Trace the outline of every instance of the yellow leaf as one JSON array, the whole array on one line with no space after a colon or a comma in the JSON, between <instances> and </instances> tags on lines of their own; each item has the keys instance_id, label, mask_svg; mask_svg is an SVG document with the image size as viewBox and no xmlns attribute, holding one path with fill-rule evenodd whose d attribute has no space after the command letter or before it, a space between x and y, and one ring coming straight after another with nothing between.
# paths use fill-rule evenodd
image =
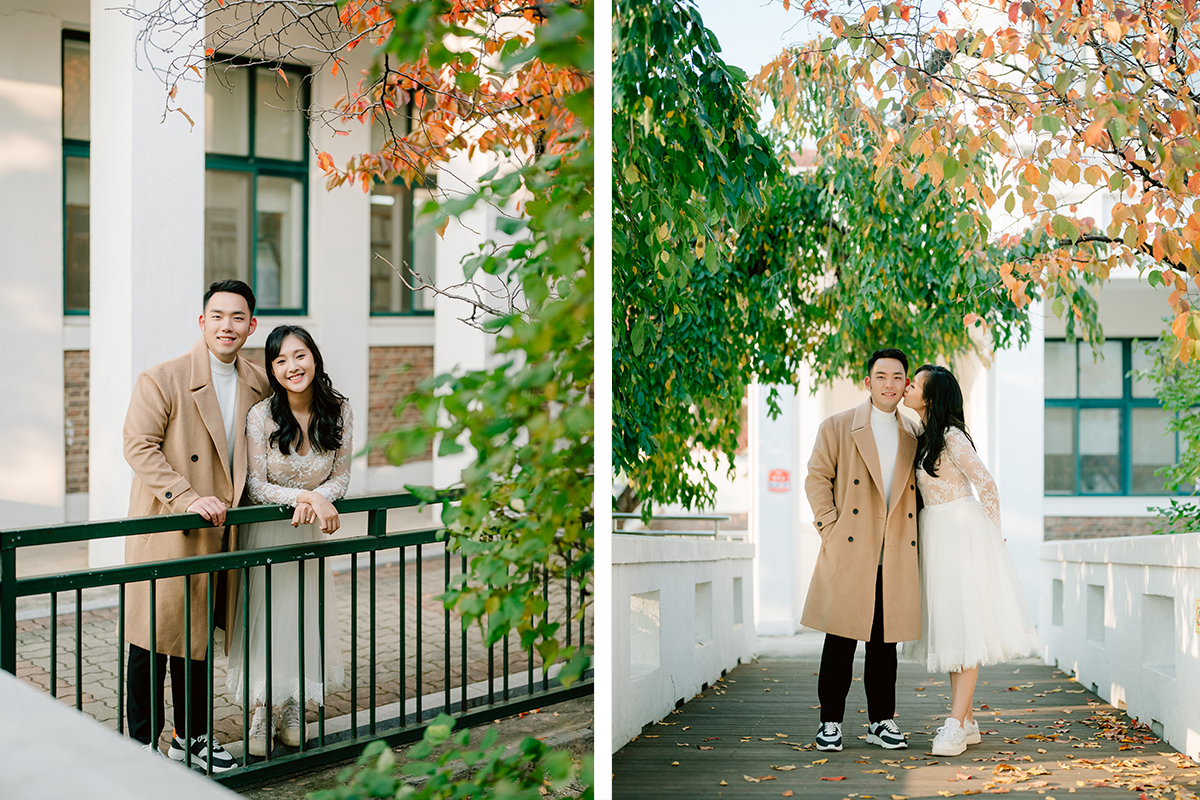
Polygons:
<instances>
[{"instance_id":1,"label":"yellow leaf","mask_svg":"<svg viewBox=\"0 0 1200 800\"><path fill-rule=\"evenodd\" d=\"M438 233L439 237L444 239L445 232L448 226L449 221L449 217L447 217L437 226L436 231Z\"/></svg>"},{"instance_id":2,"label":"yellow leaf","mask_svg":"<svg viewBox=\"0 0 1200 800\"><path fill-rule=\"evenodd\" d=\"M1123 37L1123 26L1116 20L1110 19L1105 22L1103 27L1111 43L1119 43Z\"/></svg>"},{"instance_id":3,"label":"yellow leaf","mask_svg":"<svg viewBox=\"0 0 1200 800\"><path fill-rule=\"evenodd\" d=\"M841 37L846 26L840 16L834 16L831 20L830 25L834 36Z\"/></svg>"}]
</instances>

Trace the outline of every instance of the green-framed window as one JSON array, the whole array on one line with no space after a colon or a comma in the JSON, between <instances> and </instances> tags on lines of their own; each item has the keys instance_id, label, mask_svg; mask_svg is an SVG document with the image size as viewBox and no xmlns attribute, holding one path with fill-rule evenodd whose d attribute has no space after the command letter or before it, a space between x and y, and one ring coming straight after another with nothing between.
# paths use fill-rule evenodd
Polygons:
<instances>
[{"instance_id":1,"label":"green-framed window","mask_svg":"<svg viewBox=\"0 0 1200 800\"><path fill-rule=\"evenodd\" d=\"M433 197L436 186L435 177L427 175L423 183L406 186L401 180L388 184L377 183L371 190L370 224L370 315L375 316L417 316L434 314L430 290L419 288L423 282L432 283L435 275L436 233L429 229L418 235L414 235L414 220L420 209ZM387 137L387 125L374 119L371 124L372 152L380 152ZM411 106L406 112L390 115L395 135L403 135L408 129L412 112Z\"/></svg>"},{"instance_id":2,"label":"green-framed window","mask_svg":"<svg viewBox=\"0 0 1200 800\"><path fill-rule=\"evenodd\" d=\"M90 76L89 34L65 29L62 33L62 52L63 230L64 276L63 307L65 315L88 315L90 307Z\"/></svg>"},{"instance_id":3,"label":"green-framed window","mask_svg":"<svg viewBox=\"0 0 1200 800\"><path fill-rule=\"evenodd\" d=\"M1094 358L1090 343L1048 339L1045 343L1045 389L1044 478L1046 495L1122 496L1168 494L1162 478L1154 474L1159 468L1178 462L1178 434L1166 430L1169 415L1160 406L1150 382L1133 378L1130 371L1146 369L1151 363L1143 344L1131 339L1110 339L1102 346L1102 357Z\"/></svg>"},{"instance_id":4,"label":"green-framed window","mask_svg":"<svg viewBox=\"0 0 1200 800\"><path fill-rule=\"evenodd\" d=\"M309 70L286 65L280 69L234 61L232 66L224 62L209 67L206 82L205 283L234 278L247 282L255 290L258 314L307 314L308 173L307 112L309 101Z\"/></svg>"}]
</instances>

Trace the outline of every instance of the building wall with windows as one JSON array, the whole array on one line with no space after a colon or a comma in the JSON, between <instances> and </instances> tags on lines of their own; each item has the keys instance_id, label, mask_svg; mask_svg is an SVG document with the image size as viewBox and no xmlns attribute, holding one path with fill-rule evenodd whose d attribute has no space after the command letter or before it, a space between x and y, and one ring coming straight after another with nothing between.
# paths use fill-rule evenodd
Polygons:
<instances>
[{"instance_id":1,"label":"building wall with windows","mask_svg":"<svg viewBox=\"0 0 1200 800\"><path fill-rule=\"evenodd\" d=\"M202 294L209 281L242 278L256 289L258 326L243 355L261 362L266 335L279 323L300 324L313 332L335 384L353 403L356 449L397 423L390 411L402 396L435 372L483 366L489 356L489 338L457 321L467 312L421 285L461 283L460 259L496 231L494 210L480 209L438 236L415 223L420 208L439 191L435 174L419 186L346 186L327 192L314 152L327 149L339 165L381 140L381 126L336 125L342 136L297 111L311 105L329 108L347 90L346 81L298 62L287 62L282 75L267 68L210 69L204 81L181 82L175 102L194 122L167 110L167 90L135 48L133 23L99 0L0 0L0 326L13 387L0 402L0 528L124 516L131 477L120 451L120 427L136 375L147 366L185 352L197 338ZM378 454L356 458L351 492L360 494L402 490L405 484L451 483L457 473L432 453L396 466ZM457 158L449 167L456 187L468 187L495 162ZM120 559L117 550L93 554L97 563Z\"/></svg>"}]
</instances>

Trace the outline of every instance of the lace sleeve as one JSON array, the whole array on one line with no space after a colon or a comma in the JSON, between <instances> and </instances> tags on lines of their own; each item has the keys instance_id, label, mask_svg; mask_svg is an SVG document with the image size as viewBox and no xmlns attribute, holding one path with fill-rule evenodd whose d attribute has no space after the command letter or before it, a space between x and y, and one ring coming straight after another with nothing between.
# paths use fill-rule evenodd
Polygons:
<instances>
[{"instance_id":1,"label":"lace sleeve","mask_svg":"<svg viewBox=\"0 0 1200 800\"><path fill-rule=\"evenodd\" d=\"M269 414L267 408L268 400L251 407L247 417L247 431L248 467L247 482L251 500L256 504L278 504L294 506L301 491L270 483L268 478L267 459L269 444L269 433L267 429L267 421Z\"/></svg>"},{"instance_id":2,"label":"lace sleeve","mask_svg":"<svg viewBox=\"0 0 1200 800\"><path fill-rule=\"evenodd\" d=\"M963 472L974 487L979 500L988 516L1000 532L1001 519L998 488L992 476L963 432L952 426L946 432L946 449L953 463Z\"/></svg>"},{"instance_id":3,"label":"lace sleeve","mask_svg":"<svg viewBox=\"0 0 1200 800\"><path fill-rule=\"evenodd\" d=\"M353 418L349 403L343 403L342 420L343 428L341 444L335 455L334 462L328 478L312 491L320 494L331 502L338 500L344 497L349 487L350 479L350 464L352 449L353 427Z\"/></svg>"}]
</instances>

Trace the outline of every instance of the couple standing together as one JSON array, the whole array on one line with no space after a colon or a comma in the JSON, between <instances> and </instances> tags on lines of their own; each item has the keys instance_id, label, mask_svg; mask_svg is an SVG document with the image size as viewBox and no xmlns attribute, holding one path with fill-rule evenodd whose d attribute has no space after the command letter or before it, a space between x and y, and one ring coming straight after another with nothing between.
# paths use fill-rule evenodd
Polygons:
<instances>
[{"instance_id":1,"label":"couple standing together","mask_svg":"<svg viewBox=\"0 0 1200 800\"><path fill-rule=\"evenodd\" d=\"M804 484L822 542L802 618L802 625L826 632L818 682L821 720L815 741L820 751L842 750L842 724L858 640L866 642L864 681L869 716L867 742L890 750L907 748L907 739L894 720L898 642L904 642L903 657L923 663L930 672L949 672L952 694L950 713L933 740L932 753L951 757L982 740L971 710L978 668L1036 652L1037 637L1012 558L1002 540L998 487L977 454L964 421L962 392L952 372L940 366L922 365L909 382L907 357L898 349L877 350L868 361L865 383L870 401L822 422ZM920 416L920 426L896 411L901 401Z\"/></svg>"},{"instance_id":2,"label":"couple standing together","mask_svg":"<svg viewBox=\"0 0 1200 800\"><path fill-rule=\"evenodd\" d=\"M348 401L333 388L311 334L299 326L278 326L268 337L265 348L267 371L237 355L256 328L254 292L244 282L232 280L213 283L204 295L199 325L202 336L187 354L145 370L137 379L123 429L124 455L134 473L129 515L138 516L197 513L212 526L126 538L126 564L306 542L336 531L341 523L333 505L349 488L352 422ZM263 705L266 693L266 592L262 567L250 570L247 618L243 618L237 573L221 573L210 593L206 574L157 580L152 618L149 583L129 585L125 617L126 639L129 643L126 712L131 737L155 753L164 718L163 688L169 659L175 728L168 757L219 773L235 768L238 762L217 742L207 740L209 599L216 625L226 630L227 688L242 703L247 671L253 713L248 750L262 756L276 731L285 745L298 746L304 725L300 697L321 702L325 692L340 689L344 679L335 602L326 602L325 653L320 653L319 603L308 603L304 618L305 671L302 696L296 643L300 624L296 604L299 570L293 563L275 565L271 590L272 720ZM294 506L292 520L226 527L226 510L248 503ZM319 577L314 568L305 572L305 595L316 598ZM190 638L185 638L186 599L190 592Z\"/></svg>"}]
</instances>

